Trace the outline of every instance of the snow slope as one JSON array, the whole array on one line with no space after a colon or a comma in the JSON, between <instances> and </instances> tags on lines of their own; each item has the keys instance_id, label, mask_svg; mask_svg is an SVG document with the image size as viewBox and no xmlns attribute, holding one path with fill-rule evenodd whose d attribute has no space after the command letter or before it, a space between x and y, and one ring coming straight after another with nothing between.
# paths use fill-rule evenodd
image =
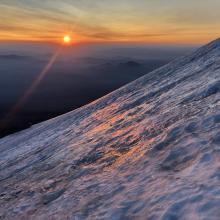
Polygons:
<instances>
[{"instance_id":1,"label":"snow slope","mask_svg":"<svg viewBox=\"0 0 220 220\"><path fill-rule=\"evenodd\" d=\"M19 133L0 139L0 214L2 219L114 219L147 219L151 220L158 219L168 220L183 219L219 219L220 213L220 39L205 46L188 56L167 65L88 105L72 112L34 126Z\"/></svg>"}]
</instances>

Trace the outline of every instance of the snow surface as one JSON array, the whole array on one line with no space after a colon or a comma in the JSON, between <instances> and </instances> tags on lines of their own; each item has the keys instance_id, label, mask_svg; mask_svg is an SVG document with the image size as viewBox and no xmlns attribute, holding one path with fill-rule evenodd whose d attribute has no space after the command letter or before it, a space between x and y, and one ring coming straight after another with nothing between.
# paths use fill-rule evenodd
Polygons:
<instances>
[{"instance_id":1,"label":"snow surface","mask_svg":"<svg viewBox=\"0 0 220 220\"><path fill-rule=\"evenodd\" d=\"M220 44L220 38L198 50L191 55L175 61L86 106L13 135L0 139L0 215L2 219L94 219L147 219L151 220L158 219L169 220L184 219L208 219L219 220L220 211Z\"/></svg>"}]
</instances>

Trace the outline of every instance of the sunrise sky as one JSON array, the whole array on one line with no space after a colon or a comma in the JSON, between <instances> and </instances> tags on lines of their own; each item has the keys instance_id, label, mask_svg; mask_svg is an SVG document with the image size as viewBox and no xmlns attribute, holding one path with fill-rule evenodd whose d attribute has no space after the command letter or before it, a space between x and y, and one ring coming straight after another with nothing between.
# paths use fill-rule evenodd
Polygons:
<instances>
[{"instance_id":1,"label":"sunrise sky","mask_svg":"<svg viewBox=\"0 0 220 220\"><path fill-rule=\"evenodd\" d=\"M54 42L59 42L65 34L71 35L75 42L132 42L149 43L198 44L207 42L216 38L220 37L220 0L126 0L31 0L0 0L0 41L31 41Z\"/></svg>"}]
</instances>

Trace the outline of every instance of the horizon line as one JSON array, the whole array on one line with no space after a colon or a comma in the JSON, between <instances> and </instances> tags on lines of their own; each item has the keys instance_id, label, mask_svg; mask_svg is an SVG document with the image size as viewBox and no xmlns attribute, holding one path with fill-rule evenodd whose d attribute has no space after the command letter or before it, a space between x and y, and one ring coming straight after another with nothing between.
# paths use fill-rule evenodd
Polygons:
<instances>
[{"instance_id":1,"label":"horizon line","mask_svg":"<svg viewBox=\"0 0 220 220\"><path fill-rule=\"evenodd\" d=\"M139 41L77 41L72 43L64 47L70 47L80 45L105 45L115 45L119 44L124 45L139 45L166 46L191 46L189 47L196 46L200 46L208 43L213 41L217 39L218 38L204 42L196 42L198 43L192 42L159 42ZM24 43L31 44L31 43L35 44L39 44L58 45L62 45L61 39L60 41L40 40L3 40L0 39L0 44L9 43Z\"/></svg>"}]
</instances>

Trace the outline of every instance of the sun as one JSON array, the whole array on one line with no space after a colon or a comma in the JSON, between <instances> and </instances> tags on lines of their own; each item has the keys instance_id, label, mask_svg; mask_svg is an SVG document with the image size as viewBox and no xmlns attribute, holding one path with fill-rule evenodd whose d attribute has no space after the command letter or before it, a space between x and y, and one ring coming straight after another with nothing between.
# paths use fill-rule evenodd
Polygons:
<instances>
[{"instance_id":1,"label":"sun","mask_svg":"<svg viewBox=\"0 0 220 220\"><path fill-rule=\"evenodd\" d=\"M70 43L71 40L70 36L67 35L63 37L63 42L67 44Z\"/></svg>"}]
</instances>

